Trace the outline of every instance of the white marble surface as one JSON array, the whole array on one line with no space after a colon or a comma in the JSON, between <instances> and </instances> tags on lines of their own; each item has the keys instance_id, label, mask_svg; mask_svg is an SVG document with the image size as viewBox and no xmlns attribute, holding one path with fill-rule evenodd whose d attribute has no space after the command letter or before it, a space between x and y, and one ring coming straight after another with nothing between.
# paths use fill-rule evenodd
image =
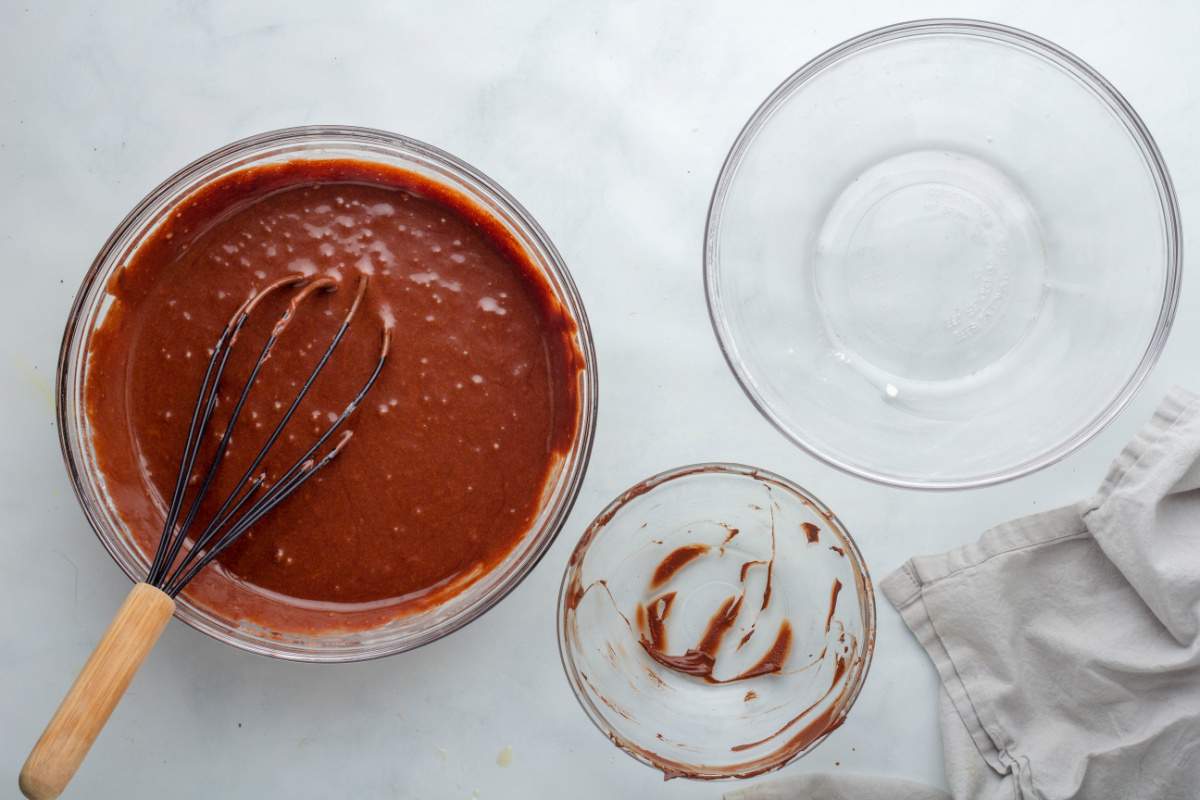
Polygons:
<instances>
[{"instance_id":1,"label":"white marble surface","mask_svg":"<svg viewBox=\"0 0 1200 800\"><path fill-rule=\"evenodd\" d=\"M746 117L781 79L817 52L863 30L902 19L949 14L996 19L1049 37L1089 60L1127 96L1155 134L1175 178L1190 248L1200 227L1200 83L1200 8L1191 2L915 2L671 4L529 1L482 4L351 2L113 4L3 0L0 11L0 263L8 288L1 324L0 505L5 550L0 562L0 784L11 786L28 748L129 586L96 543L71 493L58 451L51 392L62 325L80 277L111 228L148 189L180 165L225 142L269 128L334 121L391 129L437 144L481 167L519 198L547 228L573 271L592 319L600 364L601 403L595 454L575 512L548 556L516 592L480 621L447 639L411 654L359 665L317 667L280 663L238 652L173 623L74 783L73 797L505 798L718 797L721 786L662 779L614 748L586 721L561 674L554 636L554 599L565 558L584 525L614 494L643 476L681 463L718 459L759 464L798 480L839 510L878 578L913 554L946 550L996 521L1074 500L1092 491L1109 459L1173 381L1200 388L1200 310L1195 292L1185 291L1167 353L1132 406L1099 438L1062 464L1010 485L969 493L925 494L888 490L834 473L787 443L750 407L721 359L705 311L699 266L705 209L722 158ZM933 671L890 607L881 601L876 663L848 723L790 770L857 770L941 783ZM513 747L510 766L496 763L504 747Z\"/></svg>"}]
</instances>

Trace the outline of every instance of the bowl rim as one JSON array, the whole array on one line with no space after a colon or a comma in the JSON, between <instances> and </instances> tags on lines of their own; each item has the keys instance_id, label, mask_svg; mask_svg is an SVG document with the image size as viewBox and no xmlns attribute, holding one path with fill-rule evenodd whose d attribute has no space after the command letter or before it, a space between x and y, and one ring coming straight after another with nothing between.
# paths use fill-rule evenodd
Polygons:
<instances>
[{"instance_id":1,"label":"bowl rim","mask_svg":"<svg viewBox=\"0 0 1200 800\"><path fill-rule=\"evenodd\" d=\"M418 648L451 634L479 618L511 593L543 559L569 518L587 473L594 442L599 397L597 358L589 320L580 294L563 257L546 232L525 207L487 174L444 150L411 137L379 129L348 125L314 124L275 129L241 138L196 158L161 181L125 215L105 241L83 277L69 311L59 349L54 396L59 445L74 494L92 530L115 563L133 583L144 580L123 557L104 530L108 527L85 493L84 480L89 470L82 447L83 435L67 416L75 401L68 397L71 371L77 358L86 358L86 350L74 346L95 283L106 278L104 269L125 237L152 222L147 214L206 170L239 156L255 159L268 154L265 148L323 142L329 145L363 149L358 157L367 157L370 144L423 157L439 167L479 185L513 217L515 226L536 242L562 291L560 299L576 326L576 339L582 359L578 424L569 473L562 487L560 505L541 527L542 538L492 591L436 627L433 636L423 632L411 638L349 650L281 649L269 637L236 637L212 624L186 602L178 602L174 616L192 628L232 647L259 655L303 663L348 663L377 659ZM236 162L223 174L230 174L246 167L245 161ZM182 191L177 202L195 190Z\"/></svg>"},{"instance_id":2,"label":"bowl rim","mask_svg":"<svg viewBox=\"0 0 1200 800\"><path fill-rule=\"evenodd\" d=\"M556 603L555 626L560 663L576 700L594 726L619 749L647 766L663 771L667 778L677 777L709 781L747 778L780 769L813 750L841 725L832 726L806 746L789 751L781 749L779 759L739 772L737 765L721 770L664 759L655 759L653 752L623 737L609 726L605 716L584 692L566 641L566 604L568 588L573 573L583 561L592 542L625 505L673 480L712 474L729 475L773 483L810 503L844 537L852 571L861 582L862 608L865 639L862 658L853 676L854 684L846 699L843 720L849 715L861 692L872 665L877 633L877 607L873 583L866 562L856 541L833 510L804 487L773 471L741 463L712 461L693 463L664 470L637 482L620 493L598 513L584 531L568 558L560 584Z\"/></svg>"},{"instance_id":3,"label":"bowl rim","mask_svg":"<svg viewBox=\"0 0 1200 800\"><path fill-rule=\"evenodd\" d=\"M1099 434L1131 401L1161 356L1178 307L1182 270L1182 223L1175 190L1167 167L1152 134L1128 101L1105 77L1078 56L1051 41L1025 30L993 22L968 18L926 18L875 28L825 50L788 76L762 101L741 129L724 160L710 198L704 231L703 280L709 319L723 357L745 395L762 416L795 445L817 459L845 473L879 484L908 489L943 491L986 487L1022 477L1061 461ZM854 463L806 440L800 431L793 431L756 390L754 377L739 359L734 334L728 329L720 303L717 250L724 204L735 174L754 138L792 93L832 65L880 43L931 35L973 36L1015 45L1064 69L1107 103L1111 112L1125 125L1155 184L1160 205L1164 246L1164 292L1155 328L1135 369L1104 409L1072 433L1019 464L981 474L935 479L917 479Z\"/></svg>"}]
</instances>

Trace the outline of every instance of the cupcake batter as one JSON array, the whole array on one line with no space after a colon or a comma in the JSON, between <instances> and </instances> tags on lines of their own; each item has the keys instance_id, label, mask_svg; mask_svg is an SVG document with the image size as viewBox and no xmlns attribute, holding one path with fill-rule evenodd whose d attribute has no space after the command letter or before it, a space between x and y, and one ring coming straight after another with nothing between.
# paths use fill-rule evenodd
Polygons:
<instances>
[{"instance_id":1,"label":"cupcake batter","mask_svg":"<svg viewBox=\"0 0 1200 800\"><path fill-rule=\"evenodd\" d=\"M262 521L193 583L187 594L223 615L286 631L365 626L445 600L501 561L531 527L548 477L577 434L579 354L573 341L574 325L534 266L502 227L460 195L406 171L350 160L288 162L239 171L206 186L182 203L109 283L112 305L91 340L85 391L94 452L116 507L148 553L153 551L178 468L193 403L212 344L235 309L256 289L289 275L329 276L339 288L307 298L258 378L210 497L212 509L227 494L324 350L363 275L368 281L365 307L264 465L269 479L290 464L353 396L377 359L381 327L392 326L392 352L375 388L348 424L355 436L335 463ZM265 337L289 298L279 292L249 322L226 373L212 430L217 435Z\"/></svg>"}]
</instances>

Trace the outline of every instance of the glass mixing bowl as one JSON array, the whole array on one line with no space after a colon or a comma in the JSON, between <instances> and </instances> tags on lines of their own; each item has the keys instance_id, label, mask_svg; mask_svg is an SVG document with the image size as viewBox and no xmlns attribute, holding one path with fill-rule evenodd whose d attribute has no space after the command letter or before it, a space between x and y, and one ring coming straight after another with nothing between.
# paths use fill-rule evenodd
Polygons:
<instances>
[{"instance_id":1,"label":"glass mixing bowl","mask_svg":"<svg viewBox=\"0 0 1200 800\"><path fill-rule=\"evenodd\" d=\"M875 605L869 575L853 540L830 509L800 487L771 472L735 464L701 464L670 470L639 483L614 500L587 529L571 556L560 591L558 617L560 653L569 682L586 714L611 741L634 757L672 777L711 779L746 777L779 768L810 751L843 723L865 680L874 647Z\"/></svg>"},{"instance_id":2,"label":"glass mixing bowl","mask_svg":"<svg viewBox=\"0 0 1200 800\"><path fill-rule=\"evenodd\" d=\"M115 561L132 580L144 580L149 563L106 492L104 478L95 462L83 395L88 365L89 340L109 306L105 287L113 274L179 202L207 182L240 169L271 162L341 157L397 166L436 181L462 195L500 222L523 248L574 321L576 344L584 362L579 375L580 408L575 439L567 455L555 465L543 493L541 508L529 531L503 561L449 601L369 630L300 635L269 630L221 615L190 601L187 591L180 596L176 617L218 640L255 653L299 661L336 662L370 659L409 650L453 632L484 613L513 589L540 560L564 523L582 482L593 441L597 397L595 353L584 307L563 260L544 231L517 201L477 169L432 146L391 133L354 127L305 126L266 133L235 142L197 160L163 182L127 215L103 246L84 279L68 319L58 364L57 407L61 446L74 489L92 528Z\"/></svg>"},{"instance_id":3,"label":"glass mixing bowl","mask_svg":"<svg viewBox=\"0 0 1200 800\"><path fill-rule=\"evenodd\" d=\"M711 201L706 234L705 281L711 320L727 361L755 406L792 441L835 467L872 480L915 488L964 488L1007 480L1050 464L1078 448L1117 414L1141 384L1162 350L1176 308L1182 267L1179 211L1166 167L1145 125L1122 96L1090 66L1051 42L1009 27L969 20L923 20L886 27L852 39L815 58L776 89L746 124L724 164Z\"/></svg>"}]
</instances>

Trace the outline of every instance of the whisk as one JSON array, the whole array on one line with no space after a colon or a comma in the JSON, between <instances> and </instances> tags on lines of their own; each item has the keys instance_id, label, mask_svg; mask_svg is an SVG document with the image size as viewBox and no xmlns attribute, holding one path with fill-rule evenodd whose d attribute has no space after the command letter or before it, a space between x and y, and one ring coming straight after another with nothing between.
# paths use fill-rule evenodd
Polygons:
<instances>
[{"instance_id":1,"label":"whisk","mask_svg":"<svg viewBox=\"0 0 1200 800\"><path fill-rule=\"evenodd\" d=\"M379 358L359 391L305 452L270 483L260 467L349 329L363 301L368 284L365 275L359 280L353 301L324 352L238 481L202 529L197 532L199 512L228 450L233 429L255 383L274 346L303 303L317 292L335 291L338 283L327 277L288 276L262 288L241 305L220 334L207 365L191 417L177 477L157 548L145 580L134 586L27 759L18 779L21 791L32 800L58 797L82 762L139 667L162 634L175 609L175 599L193 578L272 510L330 464L354 436L352 430L339 431L377 381L388 357L391 330L384 326ZM221 381L234 346L246 322L266 296L289 290L294 293L267 338L232 409L223 434L189 501L185 503L201 446L212 423ZM191 547L181 555L186 540L191 539Z\"/></svg>"}]
</instances>

